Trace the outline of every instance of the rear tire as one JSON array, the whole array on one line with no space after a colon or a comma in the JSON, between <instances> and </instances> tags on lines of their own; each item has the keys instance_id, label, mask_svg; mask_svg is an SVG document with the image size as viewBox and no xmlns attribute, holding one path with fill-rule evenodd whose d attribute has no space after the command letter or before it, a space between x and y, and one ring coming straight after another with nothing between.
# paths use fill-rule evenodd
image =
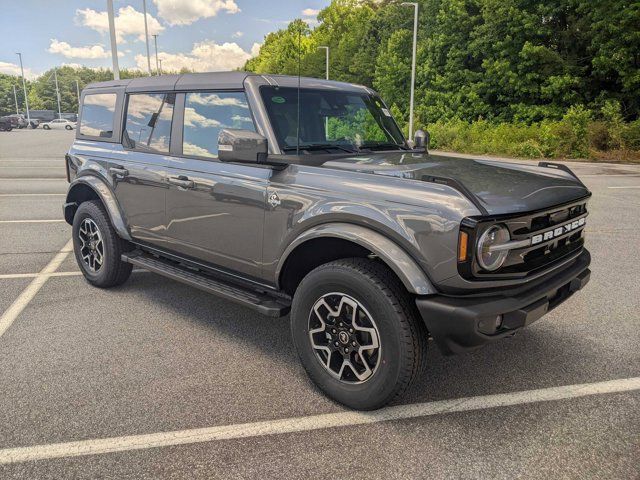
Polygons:
<instances>
[{"instance_id":1,"label":"rear tire","mask_svg":"<svg viewBox=\"0 0 640 480\"><path fill-rule=\"evenodd\" d=\"M65 128L67 130L72 130L72 127L68 125L66 125Z\"/></svg>"},{"instance_id":2,"label":"rear tire","mask_svg":"<svg viewBox=\"0 0 640 480\"><path fill-rule=\"evenodd\" d=\"M78 264L84 276L88 282L97 287L106 288L120 285L128 279L132 269L132 264L121 261L121 255L131 249L130 244L118 236L109 219L101 203L96 200L81 203L75 214L73 224L73 237L74 253Z\"/></svg>"},{"instance_id":3,"label":"rear tire","mask_svg":"<svg viewBox=\"0 0 640 480\"><path fill-rule=\"evenodd\" d=\"M50 130L50 126L46 125L43 125L43 129L46 130Z\"/></svg>"},{"instance_id":4,"label":"rear tire","mask_svg":"<svg viewBox=\"0 0 640 480\"><path fill-rule=\"evenodd\" d=\"M328 396L349 407L362 410L377 409L400 398L423 370L426 356L427 340L426 329L409 294L394 274L383 264L362 257L334 261L316 268L303 279L294 296L291 313L291 324L293 340L302 363L312 381Z\"/></svg>"}]
</instances>

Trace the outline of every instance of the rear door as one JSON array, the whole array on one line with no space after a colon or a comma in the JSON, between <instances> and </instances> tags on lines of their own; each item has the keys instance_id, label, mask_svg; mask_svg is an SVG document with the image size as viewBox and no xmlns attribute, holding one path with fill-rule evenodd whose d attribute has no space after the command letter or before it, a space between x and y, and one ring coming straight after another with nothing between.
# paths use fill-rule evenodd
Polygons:
<instances>
[{"instance_id":1,"label":"rear door","mask_svg":"<svg viewBox=\"0 0 640 480\"><path fill-rule=\"evenodd\" d=\"M168 165L172 123L175 101L175 93L155 93L129 93L126 102L126 113L122 139L123 150L114 152L108 169L114 181L114 191L134 239L142 242L161 246L165 245L165 200L167 188L166 177L166 169Z\"/></svg>"},{"instance_id":2,"label":"rear door","mask_svg":"<svg viewBox=\"0 0 640 480\"><path fill-rule=\"evenodd\" d=\"M189 92L179 95L177 102L177 121L175 149L168 165L168 184L166 212L167 235L173 250L179 253L222 268L254 277L259 277L261 272L264 211L266 203L267 183L272 171L267 167L220 162L217 157L219 131L224 128L255 129L244 91L212 91L208 92Z\"/></svg>"}]
</instances>

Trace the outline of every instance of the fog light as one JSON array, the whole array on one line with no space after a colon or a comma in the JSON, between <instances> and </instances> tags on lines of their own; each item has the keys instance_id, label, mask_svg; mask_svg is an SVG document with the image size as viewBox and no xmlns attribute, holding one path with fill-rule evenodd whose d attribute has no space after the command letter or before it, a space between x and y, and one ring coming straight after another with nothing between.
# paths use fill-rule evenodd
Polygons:
<instances>
[{"instance_id":1,"label":"fog light","mask_svg":"<svg viewBox=\"0 0 640 480\"><path fill-rule=\"evenodd\" d=\"M503 315L498 315L494 317L488 317L481 319L478 323L478 327L479 331L485 334L490 335L494 334L501 328L503 321Z\"/></svg>"}]
</instances>

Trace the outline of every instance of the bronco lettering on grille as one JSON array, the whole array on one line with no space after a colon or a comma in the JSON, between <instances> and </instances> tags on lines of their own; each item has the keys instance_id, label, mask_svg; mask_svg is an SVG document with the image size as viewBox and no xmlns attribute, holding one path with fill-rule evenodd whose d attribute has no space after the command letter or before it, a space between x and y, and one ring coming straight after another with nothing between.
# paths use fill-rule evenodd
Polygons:
<instances>
[{"instance_id":1,"label":"bronco lettering on grille","mask_svg":"<svg viewBox=\"0 0 640 480\"><path fill-rule=\"evenodd\" d=\"M531 239L531 245L535 245L553 239L577 229L585 225L586 221L585 217L579 219L540 234L534 235Z\"/></svg>"}]
</instances>

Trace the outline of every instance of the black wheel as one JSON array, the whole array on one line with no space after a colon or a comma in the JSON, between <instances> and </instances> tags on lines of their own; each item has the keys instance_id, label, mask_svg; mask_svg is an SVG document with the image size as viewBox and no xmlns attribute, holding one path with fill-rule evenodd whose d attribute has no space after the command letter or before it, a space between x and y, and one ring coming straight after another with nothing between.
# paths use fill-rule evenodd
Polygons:
<instances>
[{"instance_id":1,"label":"black wheel","mask_svg":"<svg viewBox=\"0 0 640 480\"><path fill-rule=\"evenodd\" d=\"M132 269L132 265L121 261L121 254L131 249L129 244L118 236L100 202L95 200L82 203L75 214L73 224L73 237L74 251L77 262L84 276L88 282L97 287L106 288L122 284L128 279Z\"/></svg>"},{"instance_id":2,"label":"black wheel","mask_svg":"<svg viewBox=\"0 0 640 480\"><path fill-rule=\"evenodd\" d=\"M69 125L65 125L65 129L68 130L72 130L72 127Z\"/></svg>"},{"instance_id":3,"label":"black wheel","mask_svg":"<svg viewBox=\"0 0 640 480\"><path fill-rule=\"evenodd\" d=\"M392 272L383 264L363 258L352 258L330 262L315 269L304 278L294 296L291 313L291 324L293 340L303 365L313 382L331 398L352 408L366 410L379 408L401 397L422 370L426 355L427 335L426 329L409 294Z\"/></svg>"},{"instance_id":4,"label":"black wheel","mask_svg":"<svg viewBox=\"0 0 640 480\"><path fill-rule=\"evenodd\" d=\"M43 125L43 129L48 130L50 129L50 126L48 125Z\"/></svg>"}]
</instances>

